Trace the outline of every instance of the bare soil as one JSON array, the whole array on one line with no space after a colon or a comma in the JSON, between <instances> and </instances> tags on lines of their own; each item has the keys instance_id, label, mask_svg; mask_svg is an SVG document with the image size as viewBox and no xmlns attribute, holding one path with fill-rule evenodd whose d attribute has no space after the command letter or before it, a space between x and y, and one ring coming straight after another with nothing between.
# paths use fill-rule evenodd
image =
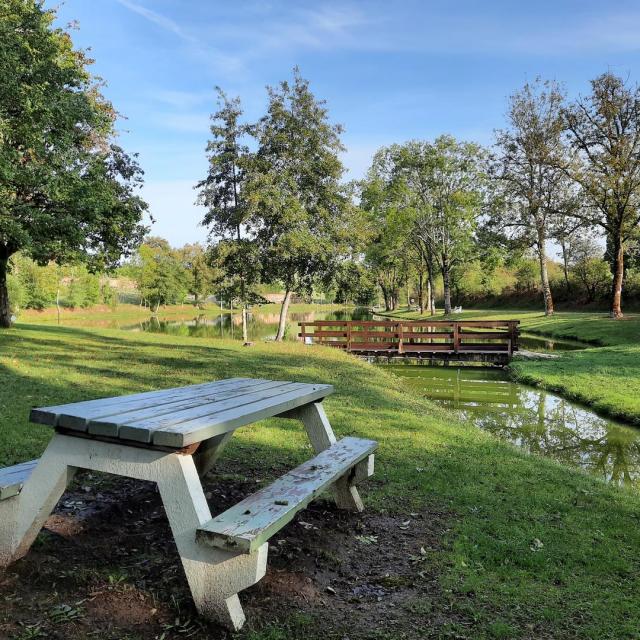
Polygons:
<instances>
[{"instance_id":1,"label":"bare soil","mask_svg":"<svg viewBox=\"0 0 640 640\"><path fill-rule=\"evenodd\" d=\"M243 638L276 640L300 637L329 639L450 637L443 631L450 625L461 628L469 623L451 610L438 580L437 552L446 534L447 514L437 512L396 514L371 513L353 514L337 511L329 497L315 502L270 541L267 576L240 596L249 622L237 636L197 616L155 485L119 478L84 473L63 497L27 556L0 573L0 638L23 639L42 638L73 640L81 638L159 640L174 638ZM224 510L255 490L257 484L240 477L210 474L205 481L205 492L214 513Z\"/></svg>"}]
</instances>

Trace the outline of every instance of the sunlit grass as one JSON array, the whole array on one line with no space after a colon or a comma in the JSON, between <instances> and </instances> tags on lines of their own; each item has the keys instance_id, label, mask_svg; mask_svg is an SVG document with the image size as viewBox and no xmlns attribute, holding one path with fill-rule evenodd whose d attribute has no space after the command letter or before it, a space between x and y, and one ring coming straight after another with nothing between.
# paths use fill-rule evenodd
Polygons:
<instances>
[{"instance_id":1,"label":"sunlit grass","mask_svg":"<svg viewBox=\"0 0 640 640\"><path fill-rule=\"evenodd\" d=\"M375 479L361 490L368 508L410 518L413 512L446 518L441 548L428 557L440 577L443 593L420 595L420 566L416 566L417 608L422 598L427 606L465 621L465 633L472 638L508 637L513 638L634 638L640 623L640 553L640 502L637 494L603 484L577 470L566 468L547 459L527 455L485 433L459 422L455 416L414 395L394 375L333 349L295 344L261 344L248 348L230 341L101 330L22 325L0 334L0 462L9 464L40 455L50 436L49 429L26 422L30 407L181 385L236 375L331 383L337 392L326 401L327 412L338 434L370 437L380 441ZM270 420L239 431L225 458L239 474L257 467L264 479L310 456L300 425L287 420ZM295 631L284 637L324 637L321 624ZM416 540L406 554L418 554L422 541ZM415 615L400 609L396 615Z\"/></svg>"}]
</instances>

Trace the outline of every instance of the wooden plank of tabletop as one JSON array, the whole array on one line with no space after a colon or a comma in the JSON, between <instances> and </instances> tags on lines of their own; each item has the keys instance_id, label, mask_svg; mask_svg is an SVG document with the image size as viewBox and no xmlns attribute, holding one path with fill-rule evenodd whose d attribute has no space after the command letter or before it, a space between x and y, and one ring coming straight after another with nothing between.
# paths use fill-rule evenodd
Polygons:
<instances>
[{"instance_id":1,"label":"wooden plank of tabletop","mask_svg":"<svg viewBox=\"0 0 640 640\"><path fill-rule=\"evenodd\" d=\"M143 420L137 420L120 425L119 437L123 439L129 439L147 443L151 442L151 434L155 431L162 429L171 430L178 424L201 418L212 421L215 415L229 409L246 406L254 402L271 398L284 393L304 388L305 384L288 382L274 388L249 393L239 397L226 399L219 402L214 402L194 408L176 412L171 415L160 416Z\"/></svg>"},{"instance_id":2,"label":"wooden plank of tabletop","mask_svg":"<svg viewBox=\"0 0 640 640\"><path fill-rule=\"evenodd\" d=\"M205 391L214 391L230 385L253 382L263 382L263 380L247 378L232 378L182 387L165 389L121 396L104 398L60 405L31 409L30 420L35 423L44 424L52 426L63 426L84 430L84 419L101 414L114 408L125 406L130 409L134 407L150 406L164 402L168 402ZM59 421L62 415L65 415L65 425L60 425ZM79 425L75 425L73 418L78 418Z\"/></svg>"},{"instance_id":3,"label":"wooden plank of tabletop","mask_svg":"<svg viewBox=\"0 0 640 640\"><path fill-rule=\"evenodd\" d=\"M276 416L296 408L322 399L333 392L333 387L329 385L317 385L307 384L302 388L298 388L282 394L223 411L212 416L203 416L151 432L149 436L156 445L180 448L215 436L261 420Z\"/></svg>"},{"instance_id":4,"label":"wooden plank of tabletop","mask_svg":"<svg viewBox=\"0 0 640 640\"><path fill-rule=\"evenodd\" d=\"M173 416L189 409L196 409L204 406L208 407L216 406L224 400L231 400L235 402L241 402L243 397L249 394L272 390L291 383L284 381L257 381L260 383L247 385L227 386L213 392L200 393L196 396L190 396L183 400L122 412L113 412L107 415L95 417L87 421L87 430L90 434L103 436L118 437L121 426L148 420L165 419L172 419Z\"/></svg>"}]
</instances>

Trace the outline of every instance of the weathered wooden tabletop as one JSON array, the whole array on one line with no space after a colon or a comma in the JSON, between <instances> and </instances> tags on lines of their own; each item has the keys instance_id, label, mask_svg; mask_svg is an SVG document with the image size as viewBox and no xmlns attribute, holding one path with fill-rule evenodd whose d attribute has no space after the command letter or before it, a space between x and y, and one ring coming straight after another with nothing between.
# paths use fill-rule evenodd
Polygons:
<instances>
[{"instance_id":1,"label":"weathered wooden tabletop","mask_svg":"<svg viewBox=\"0 0 640 640\"><path fill-rule=\"evenodd\" d=\"M138 394L32 409L30 421L97 437L107 437L151 445L179 448L208 439L262 419L273 417L306 404L320 400L333 392L332 385L299 383L248 378L233 378L214 382Z\"/></svg>"}]
</instances>

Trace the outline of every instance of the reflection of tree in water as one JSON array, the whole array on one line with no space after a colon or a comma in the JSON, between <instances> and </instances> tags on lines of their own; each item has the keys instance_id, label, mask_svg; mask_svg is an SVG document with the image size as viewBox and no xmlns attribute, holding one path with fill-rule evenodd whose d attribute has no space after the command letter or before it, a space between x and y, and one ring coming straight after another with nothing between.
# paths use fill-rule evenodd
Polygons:
<instances>
[{"instance_id":1,"label":"reflection of tree in water","mask_svg":"<svg viewBox=\"0 0 640 640\"><path fill-rule=\"evenodd\" d=\"M449 407L461 410L465 420L521 447L529 452L550 456L566 464L583 468L613 484L640 486L640 430L602 418L590 411L553 394L519 385L494 372L487 371L400 366L393 368L418 392Z\"/></svg>"},{"instance_id":2,"label":"reflection of tree in water","mask_svg":"<svg viewBox=\"0 0 640 640\"><path fill-rule=\"evenodd\" d=\"M584 468L606 480L618 485L637 485L640 478L640 431L610 421L555 395L509 383L516 388L518 403L515 408L488 408L484 411L464 412L474 424L518 445L529 452L552 456L563 463Z\"/></svg>"},{"instance_id":3,"label":"reflection of tree in water","mask_svg":"<svg viewBox=\"0 0 640 640\"><path fill-rule=\"evenodd\" d=\"M209 338L221 338L242 339L241 324L241 313L224 312L214 316L207 316L203 314L193 318L178 320L162 320L153 315L148 321L141 322L139 327L142 331L175 335ZM360 320L372 318L370 313L366 308L329 312L323 311L317 312L291 313L289 320L289 337L296 340L298 332L298 322L330 319L343 320L355 319ZM275 337L279 318L279 314L274 310L273 312L262 310L258 312L250 312L248 316L248 332L250 340L262 340Z\"/></svg>"}]
</instances>

